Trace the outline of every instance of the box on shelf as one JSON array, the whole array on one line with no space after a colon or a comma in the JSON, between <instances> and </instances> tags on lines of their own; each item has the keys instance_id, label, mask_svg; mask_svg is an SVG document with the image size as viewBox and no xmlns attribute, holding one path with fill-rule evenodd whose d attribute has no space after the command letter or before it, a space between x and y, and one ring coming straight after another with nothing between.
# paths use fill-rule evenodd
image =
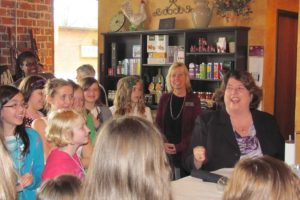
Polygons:
<instances>
[{"instance_id":1,"label":"box on shelf","mask_svg":"<svg viewBox=\"0 0 300 200\"><path fill-rule=\"evenodd\" d=\"M180 62L184 63L185 59L185 55L184 48L183 46L177 46L177 48L174 54L174 61L179 62Z\"/></svg>"},{"instance_id":2,"label":"box on shelf","mask_svg":"<svg viewBox=\"0 0 300 200\"><path fill-rule=\"evenodd\" d=\"M132 54L133 58L140 58L141 56L141 45L133 45L132 49L133 49L132 53L133 51L133 56Z\"/></svg>"},{"instance_id":3,"label":"box on shelf","mask_svg":"<svg viewBox=\"0 0 300 200\"><path fill-rule=\"evenodd\" d=\"M156 52L167 52L167 48L169 43L169 36L167 35L156 35Z\"/></svg>"},{"instance_id":4,"label":"box on shelf","mask_svg":"<svg viewBox=\"0 0 300 200\"><path fill-rule=\"evenodd\" d=\"M148 54L148 58L167 58L167 53L163 52L152 52Z\"/></svg>"},{"instance_id":5,"label":"box on shelf","mask_svg":"<svg viewBox=\"0 0 300 200\"><path fill-rule=\"evenodd\" d=\"M167 35L147 35L147 52L167 52L167 49L169 41L169 36Z\"/></svg>"},{"instance_id":6,"label":"box on shelf","mask_svg":"<svg viewBox=\"0 0 300 200\"><path fill-rule=\"evenodd\" d=\"M168 62L167 58L149 58L148 56L147 61L147 63L150 64L167 64L168 63L167 60Z\"/></svg>"},{"instance_id":7,"label":"box on shelf","mask_svg":"<svg viewBox=\"0 0 300 200\"><path fill-rule=\"evenodd\" d=\"M147 52L156 52L156 36L154 35L147 35Z\"/></svg>"}]
</instances>

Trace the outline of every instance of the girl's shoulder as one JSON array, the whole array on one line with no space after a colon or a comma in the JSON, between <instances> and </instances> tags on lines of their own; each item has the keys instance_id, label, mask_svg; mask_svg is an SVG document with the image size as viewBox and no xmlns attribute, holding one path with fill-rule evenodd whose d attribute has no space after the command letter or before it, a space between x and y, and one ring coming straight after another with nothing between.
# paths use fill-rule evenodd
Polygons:
<instances>
[{"instance_id":1,"label":"girl's shoulder","mask_svg":"<svg viewBox=\"0 0 300 200\"><path fill-rule=\"evenodd\" d=\"M39 140L40 138L40 137L36 130L35 130L31 128L25 128L27 134L30 140Z\"/></svg>"}]
</instances>

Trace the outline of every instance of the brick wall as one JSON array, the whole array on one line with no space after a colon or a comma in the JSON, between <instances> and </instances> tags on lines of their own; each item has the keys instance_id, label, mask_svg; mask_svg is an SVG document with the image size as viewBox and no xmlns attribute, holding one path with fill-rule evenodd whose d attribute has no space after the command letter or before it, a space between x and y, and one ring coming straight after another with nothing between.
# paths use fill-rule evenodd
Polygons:
<instances>
[{"instance_id":1,"label":"brick wall","mask_svg":"<svg viewBox=\"0 0 300 200\"><path fill-rule=\"evenodd\" d=\"M8 33L8 27L10 27L12 35L12 41L16 42L16 46L19 53L25 50L31 50L30 29L32 29L34 39L36 40L36 44L38 49L38 55L42 64L44 64L45 71L53 71L54 53L53 49L54 45L54 37L53 14L53 0L1 0L0 3L0 65L9 65L13 73L14 71L14 67L11 67L10 54L10 48L11 44L9 40Z\"/></svg>"}]
</instances>

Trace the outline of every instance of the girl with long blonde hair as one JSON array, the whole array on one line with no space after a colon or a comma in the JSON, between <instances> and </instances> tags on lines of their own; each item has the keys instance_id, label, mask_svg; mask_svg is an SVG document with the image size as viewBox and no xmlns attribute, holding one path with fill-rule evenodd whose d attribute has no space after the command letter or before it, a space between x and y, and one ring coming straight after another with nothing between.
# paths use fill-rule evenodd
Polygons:
<instances>
[{"instance_id":1,"label":"girl with long blonde hair","mask_svg":"<svg viewBox=\"0 0 300 200\"><path fill-rule=\"evenodd\" d=\"M118 81L116 95L114 101L114 105L110 108L112 112L114 117L125 116L123 115L136 116L142 117L152 122L154 122L153 121L150 108L145 105L143 91L143 83L141 79L137 76L128 76L123 78Z\"/></svg>"}]
</instances>

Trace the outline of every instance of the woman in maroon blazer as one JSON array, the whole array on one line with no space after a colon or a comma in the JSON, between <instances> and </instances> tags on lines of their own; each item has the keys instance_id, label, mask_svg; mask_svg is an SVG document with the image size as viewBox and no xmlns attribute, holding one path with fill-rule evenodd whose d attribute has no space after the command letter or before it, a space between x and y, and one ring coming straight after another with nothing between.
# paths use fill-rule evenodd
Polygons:
<instances>
[{"instance_id":1,"label":"woman in maroon blazer","mask_svg":"<svg viewBox=\"0 0 300 200\"><path fill-rule=\"evenodd\" d=\"M196 118L201 112L200 101L198 97L192 93L190 81L188 71L186 66L182 63L173 63L169 69L166 79L168 92L161 97L158 107L156 121L158 127L165 137L165 150L169 157L169 160L174 171L175 179L186 176L187 174L184 170L181 164L181 158L187 149L189 145L191 134L194 127L194 122Z\"/></svg>"}]
</instances>

